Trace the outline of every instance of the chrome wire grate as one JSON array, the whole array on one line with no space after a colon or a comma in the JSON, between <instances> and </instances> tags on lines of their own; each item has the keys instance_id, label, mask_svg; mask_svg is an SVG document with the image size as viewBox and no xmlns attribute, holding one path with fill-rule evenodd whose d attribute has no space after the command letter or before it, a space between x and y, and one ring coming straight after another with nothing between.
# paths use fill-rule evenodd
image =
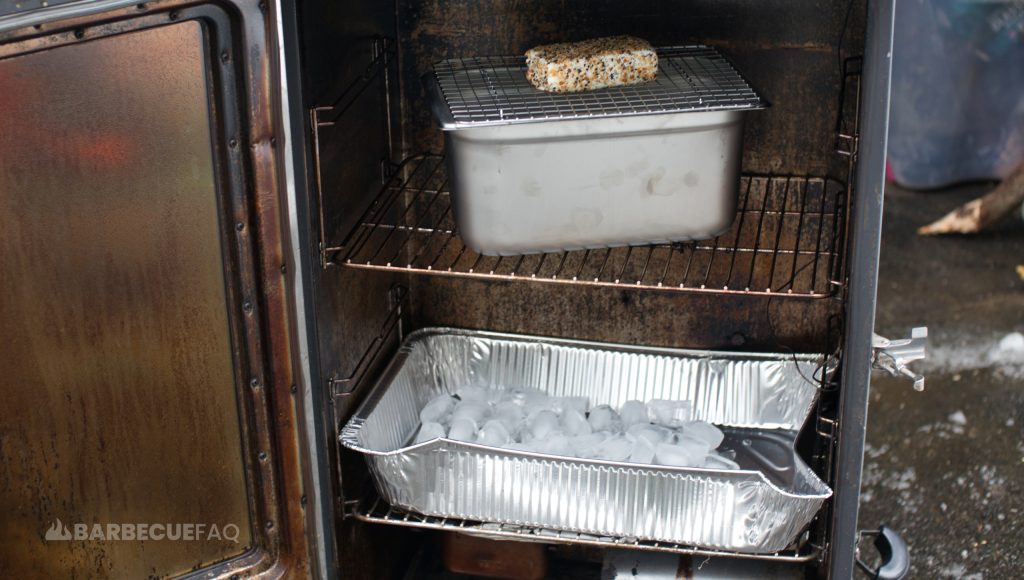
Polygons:
<instances>
[{"instance_id":1,"label":"chrome wire grate","mask_svg":"<svg viewBox=\"0 0 1024 580\"><path fill-rule=\"evenodd\" d=\"M715 49L704 46L685 46L659 49L659 73L655 80L641 84L574 93L548 93L534 88L525 77L525 57L489 57L445 60L436 64L434 70L436 80L456 127L552 120L712 110L761 108L766 105L729 62Z\"/></svg>"},{"instance_id":2,"label":"chrome wire grate","mask_svg":"<svg viewBox=\"0 0 1024 580\"><path fill-rule=\"evenodd\" d=\"M441 156L429 155L410 158L400 167L333 259L348 267L491 279L652 289L670 291L748 294L817 299L833 295L840 286L840 267L846 203L846 187L837 181L811 177L743 176L737 216L731 230L713 239L695 242L498 257L480 255L464 245L453 221L444 160Z\"/></svg>"},{"instance_id":3,"label":"chrome wire grate","mask_svg":"<svg viewBox=\"0 0 1024 580\"><path fill-rule=\"evenodd\" d=\"M373 492L369 498L353 503L352 517L367 522L464 533L487 536L496 539L590 545L603 548L621 548L715 557L720 556L780 561L801 562L814 560L818 555L818 550L808 542L787 551L769 554L754 554L705 549L670 543L640 540L633 538L600 536L577 532L556 530L519 525L481 522L469 520L429 516L406 511L393 507Z\"/></svg>"}]
</instances>

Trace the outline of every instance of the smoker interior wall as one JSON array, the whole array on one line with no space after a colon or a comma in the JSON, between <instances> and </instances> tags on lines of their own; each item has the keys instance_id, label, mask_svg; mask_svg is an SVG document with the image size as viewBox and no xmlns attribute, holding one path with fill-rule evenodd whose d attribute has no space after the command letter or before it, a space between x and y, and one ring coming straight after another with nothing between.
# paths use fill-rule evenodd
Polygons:
<instances>
[{"instance_id":1,"label":"smoker interior wall","mask_svg":"<svg viewBox=\"0 0 1024 580\"><path fill-rule=\"evenodd\" d=\"M373 39L395 36L395 6L385 2L342 0L310 0L298 3L304 103L306 108L331 104L360 78L373 60ZM387 110L382 77L369 84L332 126L321 131L321 178L324 185L324 221L330 242L338 241L351 227L381 186L381 161L388 158ZM406 277L353 271L337 267L314 270L315 323L320 371L314 387L325 402L329 400L328 380L348 376L377 334L389 307L386 294L393 284L406 281ZM403 571L408 561L395 561L393 553L402 553L407 531L360 524L353 519L342 519L341 499L355 495L365 473L365 463L339 457L336 444L327 448L331 482L337 482L342 473L348 493L335 488L334 537L338 562L347 578L390 578ZM351 414L360 394L338 398L326 408L320 423L326 441L334 442L338 420ZM306 250L319 263L319 217L315 211L309 217L311 233ZM317 208L316 191L308 191L310 208Z\"/></svg>"},{"instance_id":2,"label":"smoker interior wall","mask_svg":"<svg viewBox=\"0 0 1024 580\"><path fill-rule=\"evenodd\" d=\"M840 56L837 52L848 7L852 7L843 45L847 54L859 54L863 41L863 5L849 0L801 2L745 0L698 0L686 1L642 0L623 2L616 0L493 0L398 0L399 34L401 39L403 114L407 153L442 150L441 134L434 128L419 78L437 61L449 57L518 54L537 44L616 34L636 34L658 45L704 43L719 47L773 106L769 111L750 115L745 134L744 171L764 173L823 174L829 169L840 82Z\"/></svg>"},{"instance_id":3,"label":"smoker interior wall","mask_svg":"<svg viewBox=\"0 0 1024 580\"><path fill-rule=\"evenodd\" d=\"M832 300L797 301L756 297L724 297L715 295L664 293L606 288L476 281L460 279L419 277L412 280L411 293L415 327L446 326L653 346L749 350L777 350L781 348L810 352L823 352L829 344L835 344L835 328L829 342L829 319L838 305Z\"/></svg>"},{"instance_id":4,"label":"smoker interior wall","mask_svg":"<svg viewBox=\"0 0 1024 580\"><path fill-rule=\"evenodd\" d=\"M384 87L381 82L368 85L331 127L322 127L319 153L324 195L324 221L331 243L340 241L381 186L381 161L387 158L389 148ZM393 6L380 2L312 0L299 4L301 28L303 95L307 108L330 104L356 82L373 59L372 48L374 38L395 36L395 14ZM387 291L393 284L406 281L404 276L373 275L333 267L315 271L316 328L321 369L320 384L326 389L327 380L348 377L378 332L388 310ZM311 234L307 250L319 262L319 216L314 213L310 218ZM340 398L335 408L336 414L343 416L349 413L353 400ZM310 191L310 208L317 208L316 191ZM332 419L328 419L326 428L333 430Z\"/></svg>"},{"instance_id":5,"label":"smoker interior wall","mask_svg":"<svg viewBox=\"0 0 1024 580\"><path fill-rule=\"evenodd\" d=\"M352 228L381 182L381 162L389 157L388 113L384 75L378 75L365 84L358 82L374 59L374 38L395 38L395 7L385 2L312 0L299 3L302 23L303 94L307 108L334 104L340 99L344 109L338 116L326 115L326 119L335 123L321 128L321 180L328 194L323 205L326 229L332 240L337 240Z\"/></svg>"},{"instance_id":6,"label":"smoker interior wall","mask_svg":"<svg viewBox=\"0 0 1024 580\"><path fill-rule=\"evenodd\" d=\"M332 444L328 451L332 482L342 481L335 491L338 500L334 511L336 551L343 578L401 578L409 566L409 556L417 551L415 543L423 537L407 528L366 524L352 518L345 518L341 501L364 497L372 488L364 457L336 446L337 429L355 410L365 396L372 381L367 381L363 388L349 396L335 398L323 423ZM322 372L320 387L326 390L328 378L345 378L354 370L365 351L380 331L389 308L388 292L396 284L408 284L408 277L333 267L323 271L317 286L319 352ZM386 362L395 347L390 343L380 357L380 363ZM381 369L379 363L372 376Z\"/></svg>"},{"instance_id":7,"label":"smoker interior wall","mask_svg":"<svg viewBox=\"0 0 1024 580\"><path fill-rule=\"evenodd\" d=\"M310 102L321 103L331 98L351 83L364 70L364 63L369 54L369 39L379 36L395 36L395 9L390 3L355 0L307 0L298 4L302 26L301 42L303 67L304 95Z\"/></svg>"}]
</instances>

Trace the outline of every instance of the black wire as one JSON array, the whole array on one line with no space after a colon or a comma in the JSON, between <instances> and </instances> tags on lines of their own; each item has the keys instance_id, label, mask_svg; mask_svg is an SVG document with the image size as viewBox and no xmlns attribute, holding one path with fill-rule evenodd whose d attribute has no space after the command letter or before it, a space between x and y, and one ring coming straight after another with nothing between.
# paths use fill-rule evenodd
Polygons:
<instances>
[{"instance_id":1,"label":"black wire","mask_svg":"<svg viewBox=\"0 0 1024 580\"><path fill-rule=\"evenodd\" d=\"M820 384L823 390L826 381L825 372L828 366L829 359L832 353L825 353L825 358L821 365L816 369L814 374L821 370L822 374L820 380L815 379L813 373L810 379L803 373L797 357L797 352L792 348L780 342L772 317L770 308L772 302L777 296L772 295L766 302L765 316L768 323L772 341L782 349L790 354L797 371L804 380L812 384ZM798 275L813 263L809 262L799 268L791 275L790 279L777 288L774 292L778 292L782 289L792 284Z\"/></svg>"},{"instance_id":2,"label":"black wire","mask_svg":"<svg viewBox=\"0 0 1024 580\"><path fill-rule=\"evenodd\" d=\"M844 115L846 96L846 78L848 73L845 66L848 61L844 61L843 56L844 41L847 33L849 21L853 5L853 0L849 0L841 27L840 34L836 46L836 53L838 73L840 88L835 129L838 134L842 134L846 132L846 127Z\"/></svg>"},{"instance_id":3,"label":"black wire","mask_svg":"<svg viewBox=\"0 0 1024 580\"><path fill-rule=\"evenodd\" d=\"M772 293L777 293L794 283L796 278L808 267L813 264L813 261L809 261L792 273L792 274L788 280L773 290ZM799 248L794 248L794 262L798 256ZM812 286L811 290L813 293L813 280L811 280Z\"/></svg>"},{"instance_id":4,"label":"black wire","mask_svg":"<svg viewBox=\"0 0 1024 580\"><path fill-rule=\"evenodd\" d=\"M846 34L853 5L853 0L849 0L847 6L842 25L841 26L839 39L838 39L836 52L838 69L841 78L843 74L843 47Z\"/></svg>"},{"instance_id":5,"label":"black wire","mask_svg":"<svg viewBox=\"0 0 1024 580\"><path fill-rule=\"evenodd\" d=\"M797 357L797 352L792 348L780 342L771 317L770 306L775 297L769 297L766 303L766 317L773 342L789 354L799 375L806 381L811 384L815 384L824 383L824 380L820 381L814 379L814 375L820 369L827 367L827 357L820 367L817 368L810 379L804 374L801 368L799 359ZM824 371L821 378L824 379Z\"/></svg>"}]
</instances>

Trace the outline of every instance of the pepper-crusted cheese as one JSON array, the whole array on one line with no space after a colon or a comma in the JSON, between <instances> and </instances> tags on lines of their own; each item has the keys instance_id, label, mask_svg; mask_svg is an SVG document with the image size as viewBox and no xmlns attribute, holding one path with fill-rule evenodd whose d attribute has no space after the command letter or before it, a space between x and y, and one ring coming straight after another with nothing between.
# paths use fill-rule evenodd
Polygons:
<instances>
[{"instance_id":1,"label":"pepper-crusted cheese","mask_svg":"<svg viewBox=\"0 0 1024 580\"><path fill-rule=\"evenodd\" d=\"M654 48L646 41L632 36L615 36L588 40L579 42L544 45L526 51L527 69L527 78L532 85L541 90L552 92L575 92L615 86L628 85L652 80L657 76L658 58Z\"/></svg>"}]
</instances>

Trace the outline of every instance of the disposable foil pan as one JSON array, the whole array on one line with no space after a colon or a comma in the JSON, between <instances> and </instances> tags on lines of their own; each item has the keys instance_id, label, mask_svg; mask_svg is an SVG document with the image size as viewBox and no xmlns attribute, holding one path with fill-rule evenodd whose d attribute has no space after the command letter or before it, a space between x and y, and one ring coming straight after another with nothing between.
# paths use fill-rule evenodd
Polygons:
<instances>
[{"instance_id":1,"label":"disposable foil pan","mask_svg":"<svg viewBox=\"0 0 1024 580\"><path fill-rule=\"evenodd\" d=\"M342 430L342 444L365 455L381 496L394 506L435 516L524 525L752 553L778 552L791 545L832 492L800 459L794 450L795 436L815 403L825 357L812 355L730 353L637 347L440 328L419 330L408 337L365 402ZM627 400L682 399L694 401L694 417L723 426L727 437L722 446L736 451L741 471L664 467L579 459L507 450L444 439L409 445L419 425L419 409L431 398L466 385L500 388L528 385L556 396L588 396L592 404L620 405Z\"/></svg>"}]
</instances>

